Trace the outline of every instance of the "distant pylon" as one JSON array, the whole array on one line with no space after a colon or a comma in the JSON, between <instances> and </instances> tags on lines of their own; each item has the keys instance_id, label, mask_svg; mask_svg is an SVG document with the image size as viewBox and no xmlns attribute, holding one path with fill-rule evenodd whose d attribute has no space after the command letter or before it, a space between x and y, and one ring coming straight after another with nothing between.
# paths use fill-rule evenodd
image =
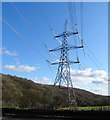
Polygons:
<instances>
[{"instance_id":1,"label":"distant pylon","mask_svg":"<svg viewBox=\"0 0 110 120\"><path fill-rule=\"evenodd\" d=\"M68 43L69 36L78 34L78 32L69 32L68 30L68 26L67 19L64 25L64 32L59 35L55 36L55 38L57 38L62 37L62 41L61 46L60 46L54 49L48 51L50 52L57 51L61 51L60 61L59 59L58 62L51 63L51 65L57 65L58 63L59 67L58 65L58 69L55 80L54 85L59 85L61 88L61 86L65 86L65 87L67 91L68 96L66 100L67 104L68 102L68 107L76 107L77 105L77 104L73 88L73 84L71 79L70 70L70 64L73 64L80 63L78 58L77 57L77 61L71 61L69 58L69 50L80 48L83 48L83 44L82 46L78 46L70 45Z\"/></svg>"}]
</instances>

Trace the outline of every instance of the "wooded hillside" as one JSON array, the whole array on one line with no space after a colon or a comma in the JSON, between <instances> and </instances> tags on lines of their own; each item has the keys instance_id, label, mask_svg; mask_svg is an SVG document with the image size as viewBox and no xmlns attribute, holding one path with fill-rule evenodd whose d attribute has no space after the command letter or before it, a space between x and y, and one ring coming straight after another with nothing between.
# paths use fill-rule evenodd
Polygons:
<instances>
[{"instance_id":1,"label":"wooded hillside","mask_svg":"<svg viewBox=\"0 0 110 120\"><path fill-rule=\"evenodd\" d=\"M59 91L59 87L55 87L51 85L45 85L39 84L25 78L22 78L14 76L1 74L0 76L0 80L2 77L2 90L3 108L7 107L8 108L24 108L47 109L51 109L61 107L67 107L67 105L66 104L62 104L62 101L65 100L66 93L65 89L60 89ZM99 106L104 105L102 106L109 105L108 98L107 96L103 96L94 94L90 92L83 90L74 88L75 93L78 106Z\"/></svg>"}]
</instances>

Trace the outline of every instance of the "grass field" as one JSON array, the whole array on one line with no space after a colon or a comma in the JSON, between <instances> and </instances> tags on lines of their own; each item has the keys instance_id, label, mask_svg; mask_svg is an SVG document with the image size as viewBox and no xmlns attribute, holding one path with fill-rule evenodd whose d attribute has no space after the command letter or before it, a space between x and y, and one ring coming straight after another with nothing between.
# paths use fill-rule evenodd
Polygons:
<instances>
[{"instance_id":1,"label":"grass field","mask_svg":"<svg viewBox=\"0 0 110 120\"><path fill-rule=\"evenodd\" d=\"M29 109L18 109L6 108L2 109L2 114L5 118L6 117L8 118L3 120L12 120L11 118L16 118L14 119L13 120L19 120L20 117L20 120L27 120L28 117L28 120L32 120L35 119L40 120L44 119L49 120L65 120L69 119L70 120L70 119L79 120L98 120L96 119L105 120L109 120L110 111L104 111L99 109L96 111L91 109L95 108L94 109L97 107L93 108L95 107L77 107L80 109L79 111L67 110L67 108L66 108L62 110L45 110ZM103 106L103 110L104 109L108 108L108 106ZM82 109L83 108L83 111L81 111ZM99 108L98 106L97 108Z\"/></svg>"},{"instance_id":2,"label":"grass field","mask_svg":"<svg viewBox=\"0 0 110 120\"><path fill-rule=\"evenodd\" d=\"M85 111L90 111L94 110L95 111L106 110L110 110L110 106L92 106L90 107L83 107L71 108L72 110ZM60 108L57 110L70 110L70 108Z\"/></svg>"}]
</instances>

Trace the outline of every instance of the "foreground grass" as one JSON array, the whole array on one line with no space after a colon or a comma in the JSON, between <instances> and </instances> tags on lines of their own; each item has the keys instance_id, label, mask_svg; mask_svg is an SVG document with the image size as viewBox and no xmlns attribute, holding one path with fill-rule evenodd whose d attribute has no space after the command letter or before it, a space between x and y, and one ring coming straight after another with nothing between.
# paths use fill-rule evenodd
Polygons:
<instances>
[{"instance_id":1,"label":"foreground grass","mask_svg":"<svg viewBox=\"0 0 110 120\"><path fill-rule=\"evenodd\" d=\"M110 111L102 111L104 110L99 111L91 110L90 112L90 108L95 109L96 107L95 108L93 107L79 107L77 108L81 110L77 111L74 111L67 108L63 108L63 110L45 110L29 109L26 110L22 109L16 109L4 108L2 111L2 115L5 117L7 117L7 120L9 120L10 117L10 119L11 120L11 118L17 118L15 119L22 118L27 120L27 118L32 119L33 119L33 118L37 120L37 119L41 120L39 119L43 120L42 119L54 120L58 120L63 119L61 120L65 120L69 119L68 120L72 119L77 120L96 120L94 119L98 120L96 119L105 120L109 120ZM108 108L110 107L108 106L103 106L103 109ZM98 106L97 108L99 108ZM83 108L83 110L81 109ZM87 109L89 108L89 110Z\"/></svg>"},{"instance_id":2,"label":"foreground grass","mask_svg":"<svg viewBox=\"0 0 110 120\"><path fill-rule=\"evenodd\" d=\"M109 110L110 108L110 106L93 106L89 107L83 107L71 108L71 110L84 111L93 111L91 110L96 111L105 110ZM70 108L60 108L57 110L70 110Z\"/></svg>"}]
</instances>

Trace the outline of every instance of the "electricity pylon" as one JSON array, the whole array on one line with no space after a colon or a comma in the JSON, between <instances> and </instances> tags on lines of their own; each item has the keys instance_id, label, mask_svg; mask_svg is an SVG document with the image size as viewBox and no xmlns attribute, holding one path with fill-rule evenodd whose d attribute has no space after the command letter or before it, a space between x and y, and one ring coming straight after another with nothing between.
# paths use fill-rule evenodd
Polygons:
<instances>
[{"instance_id":1,"label":"electricity pylon","mask_svg":"<svg viewBox=\"0 0 110 120\"><path fill-rule=\"evenodd\" d=\"M62 39L61 46L58 47L54 49L48 51L50 52L57 51L61 51L60 61L59 59L58 62L51 63L51 65L57 65L58 63L59 67L58 65L58 69L55 80L54 85L57 85L57 83L60 87L64 85L65 82L65 87L67 91L68 96L66 100L67 104L68 102L68 107L76 107L77 105L77 104L73 88L73 86L70 73L70 64L75 64L80 63L78 57L76 61L71 61L69 58L69 50L81 48L83 48L83 45L79 46L70 45L67 43L69 43L68 39L69 41L69 36L78 34L77 30L76 32L69 32L67 28L68 28L68 26L67 19L64 25L64 32L59 35L55 36L55 38L59 38L62 37Z\"/></svg>"}]
</instances>

